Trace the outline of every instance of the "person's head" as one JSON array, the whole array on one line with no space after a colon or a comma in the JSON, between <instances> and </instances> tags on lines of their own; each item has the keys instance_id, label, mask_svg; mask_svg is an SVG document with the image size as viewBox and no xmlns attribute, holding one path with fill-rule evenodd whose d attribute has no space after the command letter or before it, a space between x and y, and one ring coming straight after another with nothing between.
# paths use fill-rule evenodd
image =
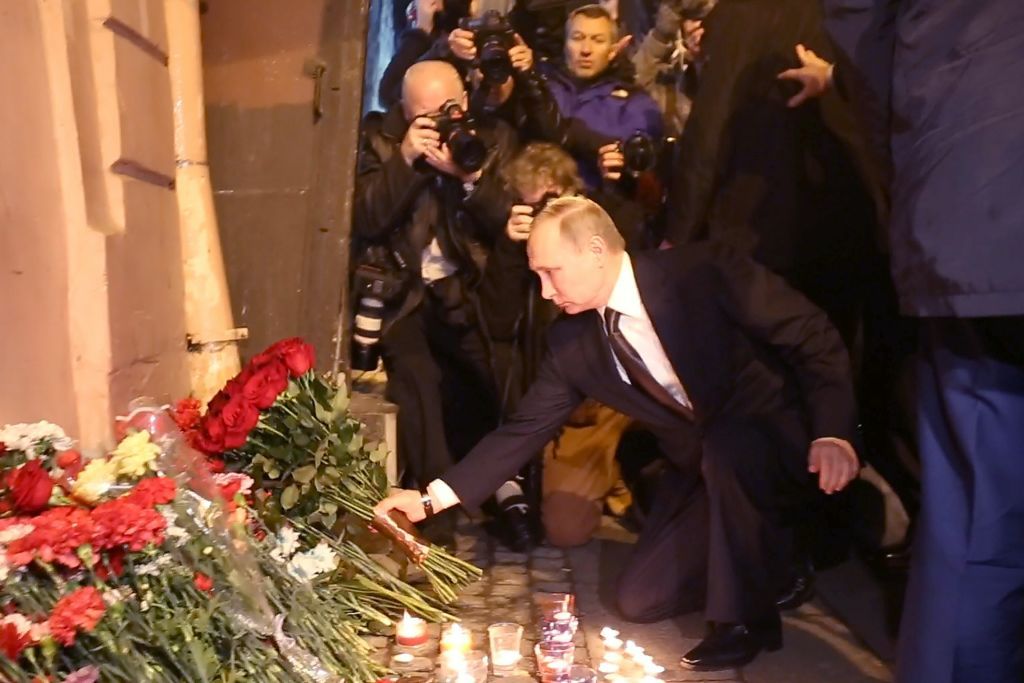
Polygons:
<instances>
[{"instance_id":1,"label":"person's head","mask_svg":"<svg viewBox=\"0 0 1024 683\"><path fill-rule=\"evenodd\" d=\"M606 212L593 201L579 196L559 198L548 204L534 220L527 245L530 267L540 277L542 297L552 301L566 313L574 314L606 305L619 273L625 246L623 238Z\"/></svg>"},{"instance_id":2,"label":"person's head","mask_svg":"<svg viewBox=\"0 0 1024 683\"><path fill-rule=\"evenodd\" d=\"M504 179L524 204L535 204L551 193L556 196L574 195L582 191L583 183L579 174L577 162L564 150L555 144L536 142L527 145L503 170Z\"/></svg>"},{"instance_id":3,"label":"person's head","mask_svg":"<svg viewBox=\"0 0 1024 683\"><path fill-rule=\"evenodd\" d=\"M565 60L569 72L579 78L593 78L605 72L616 55L616 42L618 38L617 25L608 10L599 4L583 5L569 15L566 25Z\"/></svg>"},{"instance_id":4,"label":"person's head","mask_svg":"<svg viewBox=\"0 0 1024 683\"><path fill-rule=\"evenodd\" d=\"M446 62L429 60L413 64L407 71L403 79L402 94L402 105L406 120L410 122L418 117L437 112L448 100L456 100L465 110L468 104L465 90L460 76L455 67Z\"/></svg>"}]
</instances>

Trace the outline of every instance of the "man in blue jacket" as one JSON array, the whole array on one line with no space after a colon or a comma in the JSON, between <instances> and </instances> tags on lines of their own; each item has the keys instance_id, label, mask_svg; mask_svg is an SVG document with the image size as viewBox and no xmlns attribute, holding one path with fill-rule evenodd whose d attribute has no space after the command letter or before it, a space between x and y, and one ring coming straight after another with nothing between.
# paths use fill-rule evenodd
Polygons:
<instances>
[{"instance_id":1,"label":"man in blue jacket","mask_svg":"<svg viewBox=\"0 0 1024 683\"><path fill-rule=\"evenodd\" d=\"M653 99L623 75L613 61L628 40L619 40L616 23L608 11L600 5L586 5L570 13L566 28L564 64L543 63L537 66L562 117L560 139L549 140L567 147L580 164L580 171L587 186L592 189L599 186L603 170L614 174L617 168L621 168L621 156L611 148L611 143L625 140L638 131L659 139L663 130L662 115Z\"/></svg>"},{"instance_id":2,"label":"man in blue jacket","mask_svg":"<svg viewBox=\"0 0 1024 683\"><path fill-rule=\"evenodd\" d=\"M824 0L827 25L841 53L833 74L836 87L863 110L880 150L890 152L892 204L890 227L892 270L903 312L922 319L922 359L919 369L918 411L923 497L900 640L897 680L903 683L1018 683L1024 679L1024 270L1024 12L1021 0Z\"/></svg>"}]
</instances>

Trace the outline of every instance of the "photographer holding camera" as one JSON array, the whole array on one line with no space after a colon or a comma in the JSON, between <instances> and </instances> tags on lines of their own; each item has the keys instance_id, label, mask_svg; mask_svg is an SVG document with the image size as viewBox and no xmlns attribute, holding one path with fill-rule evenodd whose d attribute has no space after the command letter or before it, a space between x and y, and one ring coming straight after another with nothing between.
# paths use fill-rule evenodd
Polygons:
<instances>
[{"instance_id":1,"label":"photographer holding camera","mask_svg":"<svg viewBox=\"0 0 1024 683\"><path fill-rule=\"evenodd\" d=\"M364 120L357 180L355 226L357 239L390 255L387 268L377 267L405 284L379 305L360 302L359 311L369 323L380 328L378 345L388 374L387 398L398 405L399 456L409 481L425 483L451 465L497 422L496 393L475 295L485 248L503 229L509 204L498 171L515 145L515 132L498 120L474 122L466 112L468 98L456 68L446 62L426 61L412 65L404 76L402 101L384 114L373 112ZM441 543L451 537L454 519L439 519L430 535ZM357 295L372 293L372 284L357 291ZM356 272L367 272L362 263Z\"/></svg>"},{"instance_id":2,"label":"photographer holding camera","mask_svg":"<svg viewBox=\"0 0 1024 683\"><path fill-rule=\"evenodd\" d=\"M628 37L620 40L616 23L606 8L597 4L580 7L571 13L567 22L564 64L544 63L538 67L548 92L555 102L560 121L537 121L537 128L547 131L547 140L562 145L577 159L584 182L589 189L597 189L601 183L602 157L609 156L612 142L622 145L639 132L654 142L661 140L663 128L662 115L655 102L641 88L622 78L611 62L628 42ZM548 114L545 110L539 109L530 113L539 118Z\"/></svg>"}]
</instances>

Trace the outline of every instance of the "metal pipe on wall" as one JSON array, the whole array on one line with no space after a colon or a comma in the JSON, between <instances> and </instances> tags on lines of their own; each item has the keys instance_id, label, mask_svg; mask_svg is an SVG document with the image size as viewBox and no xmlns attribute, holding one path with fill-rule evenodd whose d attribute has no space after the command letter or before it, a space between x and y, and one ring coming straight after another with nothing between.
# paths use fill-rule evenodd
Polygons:
<instances>
[{"instance_id":1,"label":"metal pipe on wall","mask_svg":"<svg viewBox=\"0 0 1024 683\"><path fill-rule=\"evenodd\" d=\"M174 139L176 162L176 182L183 260L186 322L189 340L189 369L192 395L206 402L240 369L237 341L245 336L245 330L234 329L231 307L210 181L205 125L199 0L165 0L171 89L174 106Z\"/></svg>"}]
</instances>

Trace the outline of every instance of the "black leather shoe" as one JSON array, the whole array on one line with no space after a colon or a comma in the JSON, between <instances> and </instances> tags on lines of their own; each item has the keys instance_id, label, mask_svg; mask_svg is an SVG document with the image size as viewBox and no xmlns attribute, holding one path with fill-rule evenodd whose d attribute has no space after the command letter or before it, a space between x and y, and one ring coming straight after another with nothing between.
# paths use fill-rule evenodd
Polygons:
<instances>
[{"instance_id":1,"label":"black leather shoe","mask_svg":"<svg viewBox=\"0 0 1024 683\"><path fill-rule=\"evenodd\" d=\"M534 549L536 542L532 531L528 513L528 509L521 505L517 505L502 509L500 517L502 530L501 538L506 546L514 552L524 553Z\"/></svg>"},{"instance_id":2,"label":"black leather shoe","mask_svg":"<svg viewBox=\"0 0 1024 683\"><path fill-rule=\"evenodd\" d=\"M735 623L714 623L709 625L709 633L700 644L681 657L680 663L683 668L698 671L711 671L738 668L751 662L762 650L773 651L780 649L782 645L781 622L777 617L762 625Z\"/></svg>"},{"instance_id":3,"label":"black leather shoe","mask_svg":"<svg viewBox=\"0 0 1024 683\"><path fill-rule=\"evenodd\" d=\"M808 564L804 564L798 569L792 582L777 598L776 605L780 611L793 610L813 598L815 593L814 585L815 579L813 568Z\"/></svg>"}]
</instances>

